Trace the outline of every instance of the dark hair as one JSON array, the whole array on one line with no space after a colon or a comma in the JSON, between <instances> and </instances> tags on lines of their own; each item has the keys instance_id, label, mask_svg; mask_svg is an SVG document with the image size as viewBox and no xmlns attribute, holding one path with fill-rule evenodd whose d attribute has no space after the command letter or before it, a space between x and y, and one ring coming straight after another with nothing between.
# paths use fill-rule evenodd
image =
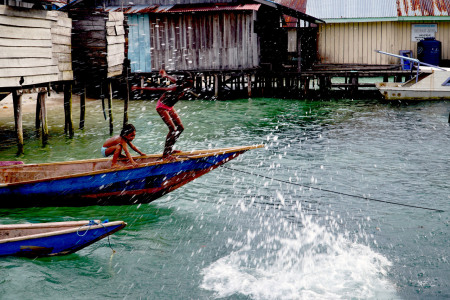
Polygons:
<instances>
[{"instance_id":1,"label":"dark hair","mask_svg":"<svg viewBox=\"0 0 450 300\"><path fill-rule=\"evenodd\" d=\"M126 124L121 131L120 136L123 137L133 132L134 131L136 131L135 127L131 124Z\"/></svg>"}]
</instances>

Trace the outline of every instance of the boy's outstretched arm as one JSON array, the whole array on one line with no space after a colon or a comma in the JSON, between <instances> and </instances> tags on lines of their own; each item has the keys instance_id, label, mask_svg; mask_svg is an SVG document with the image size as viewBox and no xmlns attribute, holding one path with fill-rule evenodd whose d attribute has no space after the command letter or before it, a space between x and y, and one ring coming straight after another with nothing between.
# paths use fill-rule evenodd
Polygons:
<instances>
[{"instance_id":1,"label":"boy's outstretched arm","mask_svg":"<svg viewBox=\"0 0 450 300\"><path fill-rule=\"evenodd\" d=\"M176 77L168 75L166 71L163 69L162 68L159 72L160 76L163 78L168 78L172 83L176 83L177 79Z\"/></svg>"},{"instance_id":2,"label":"boy's outstretched arm","mask_svg":"<svg viewBox=\"0 0 450 300\"><path fill-rule=\"evenodd\" d=\"M128 143L130 147L131 148L136 152L140 154L141 156L145 156L146 154L139 150L135 145L130 142Z\"/></svg>"}]
</instances>

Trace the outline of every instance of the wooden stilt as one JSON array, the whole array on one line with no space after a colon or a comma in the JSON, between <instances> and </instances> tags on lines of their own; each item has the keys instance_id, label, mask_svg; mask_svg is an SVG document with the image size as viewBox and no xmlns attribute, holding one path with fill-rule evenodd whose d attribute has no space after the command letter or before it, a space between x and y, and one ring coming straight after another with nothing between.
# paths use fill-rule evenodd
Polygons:
<instances>
[{"instance_id":1,"label":"wooden stilt","mask_svg":"<svg viewBox=\"0 0 450 300\"><path fill-rule=\"evenodd\" d=\"M298 24L297 27L297 71L300 75L301 74L302 68L301 64L302 62L302 33L300 24Z\"/></svg>"},{"instance_id":2,"label":"wooden stilt","mask_svg":"<svg viewBox=\"0 0 450 300\"><path fill-rule=\"evenodd\" d=\"M101 97L102 109L103 115L105 120L107 120L106 110L105 105L105 95L104 91L105 87L104 86L104 82L101 82L100 85L101 92L100 97Z\"/></svg>"},{"instance_id":3,"label":"wooden stilt","mask_svg":"<svg viewBox=\"0 0 450 300\"><path fill-rule=\"evenodd\" d=\"M109 124L110 134L112 135L114 130L113 126L113 122L112 105L112 96L113 98L112 89L112 82L110 81L108 81L108 114Z\"/></svg>"},{"instance_id":4,"label":"wooden stilt","mask_svg":"<svg viewBox=\"0 0 450 300\"><path fill-rule=\"evenodd\" d=\"M196 76L195 79L195 91L198 95L202 89L202 77L200 76Z\"/></svg>"},{"instance_id":5,"label":"wooden stilt","mask_svg":"<svg viewBox=\"0 0 450 300\"><path fill-rule=\"evenodd\" d=\"M123 122L123 126L125 126L128 122L128 112L130 97L129 77L129 68L127 63L126 70L126 77L125 75L127 93L126 97L124 101L124 111Z\"/></svg>"},{"instance_id":6,"label":"wooden stilt","mask_svg":"<svg viewBox=\"0 0 450 300\"><path fill-rule=\"evenodd\" d=\"M351 85L351 91L349 91L353 94L357 92L358 90L358 81L359 83L358 73L355 73L354 75L350 77Z\"/></svg>"},{"instance_id":7,"label":"wooden stilt","mask_svg":"<svg viewBox=\"0 0 450 300\"><path fill-rule=\"evenodd\" d=\"M45 92L39 92L38 95L37 102L41 103L40 104L40 118L42 122L42 127L41 125L42 131L42 135L41 133L42 139L42 144L45 145L47 144L48 140L49 133L48 132L47 113L46 104L46 97L47 93Z\"/></svg>"},{"instance_id":8,"label":"wooden stilt","mask_svg":"<svg viewBox=\"0 0 450 300\"><path fill-rule=\"evenodd\" d=\"M85 108L86 102L86 85L87 84L83 83L83 87L82 92L80 96L80 116L79 129L84 129L86 112L86 106Z\"/></svg>"},{"instance_id":9,"label":"wooden stilt","mask_svg":"<svg viewBox=\"0 0 450 300\"><path fill-rule=\"evenodd\" d=\"M41 125L41 104L38 97L36 102L36 106L35 121L35 129L38 130L40 129Z\"/></svg>"},{"instance_id":10,"label":"wooden stilt","mask_svg":"<svg viewBox=\"0 0 450 300\"><path fill-rule=\"evenodd\" d=\"M329 92L331 85L331 78L328 76L319 76L319 88L322 93L326 93Z\"/></svg>"},{"instance_id":11,"label":"wooden stilt","mask_svg":"<svg viewBox=\"0 0 450 300\"><path fill-rule=\"evenodd\" d=\"M69 137L73 137L74 133L73 127L72 112L72 83L67 81L64 85L64 102L65 122L65 130L64 130L67 135L68 132L69 136Z\"/></svg>"},{"instance_id":12,"label":"wooden stilt","mask_svg":"<svg viewBox=\"0 0 450 300\"><path fill-rule=\"evenodd\" d=\"M145 83L145 79L144 76L141 76L140 81L140 87L144 87ZM143 90L140 90L140 94L143 95ZM158 82L159 84L159 81Z\"/></svg>"},{"instance_id":13,"label":"wooden stilt","mask_svg":"<svg viewBox=\"0 0 450 300\"><path fill-rule=\"evenodd\" d=\"M15 122L15 126L17 138L18 150L17 154L19 155L24 153L23 133L22 114L22 95L16 90L12 93L13 97L14 113Z\"/></svg>"},{"instance_id":14,"label":"wooden stilt","mask_svg":"<svg viewBox=\"0 0 450 300\"><path fill-rule=\"evenodd\" d=\"M308 77L307 76L304 80L303 86L304 96L307 96L309 94L310 86L310 78Z\"/></svg>"},{"instance_id":15,"label":"wooden stilt","mask_svg":"<svg viewBox=\"0 0 450 300\"><path fill-rule=\"evenodd\" d=\"M252 97L252 86L251 75L249 74L247 74L247 91L248 97Z\"/></svg>"},{"instance_id":16,"label":"wooden stilt","mask_svg":"<svg viewBox=\"0 0 450 300\"><path fill-rule=\"evenodd\" d=\"M220 96L221 78L221 76L217 74L215 74L214 77L214 94L216 98L219 98Z\"/></svg>"}]
</instances>

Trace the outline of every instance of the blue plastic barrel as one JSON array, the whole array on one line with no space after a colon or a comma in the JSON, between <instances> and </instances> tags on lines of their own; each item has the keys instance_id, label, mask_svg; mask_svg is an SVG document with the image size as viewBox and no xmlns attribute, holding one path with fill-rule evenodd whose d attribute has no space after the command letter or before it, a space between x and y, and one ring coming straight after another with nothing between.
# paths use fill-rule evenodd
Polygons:
<instances>
[{"instance_id":1,"label":"blue plastic barrel","mask_svg":"<svg viewBox=\"0 0 450 300\"><path fill-rule=\"evenodd\" d=\"M439 66L441 57L441 42L436 40L434 39L436 38L425 38L425 39L418 42L417 47L417 58L422 62L423 62L434 65Z\"/></svg>"}]
</instances>

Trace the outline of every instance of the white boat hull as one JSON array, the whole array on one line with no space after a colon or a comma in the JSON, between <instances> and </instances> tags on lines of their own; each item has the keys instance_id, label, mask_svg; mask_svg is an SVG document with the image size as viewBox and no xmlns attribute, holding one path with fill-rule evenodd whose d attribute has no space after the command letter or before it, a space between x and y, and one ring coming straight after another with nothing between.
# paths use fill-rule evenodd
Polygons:
<instances>
[{"instance_id":1,"label":"white boat hull","mask_svg":"<svg viewBox=\"0 0 450 300\"><path fill-rule=\"evenodd\" d=\"M422 74L416 83L416 77L405 83L396 83L388 82L376 83L376 86L386 100L412 100L418 101L441 100L450 100L450 85L444 85L450 78L450 72L442 71L435 71L429 74Z\"/></svg>"}]
</instances>

